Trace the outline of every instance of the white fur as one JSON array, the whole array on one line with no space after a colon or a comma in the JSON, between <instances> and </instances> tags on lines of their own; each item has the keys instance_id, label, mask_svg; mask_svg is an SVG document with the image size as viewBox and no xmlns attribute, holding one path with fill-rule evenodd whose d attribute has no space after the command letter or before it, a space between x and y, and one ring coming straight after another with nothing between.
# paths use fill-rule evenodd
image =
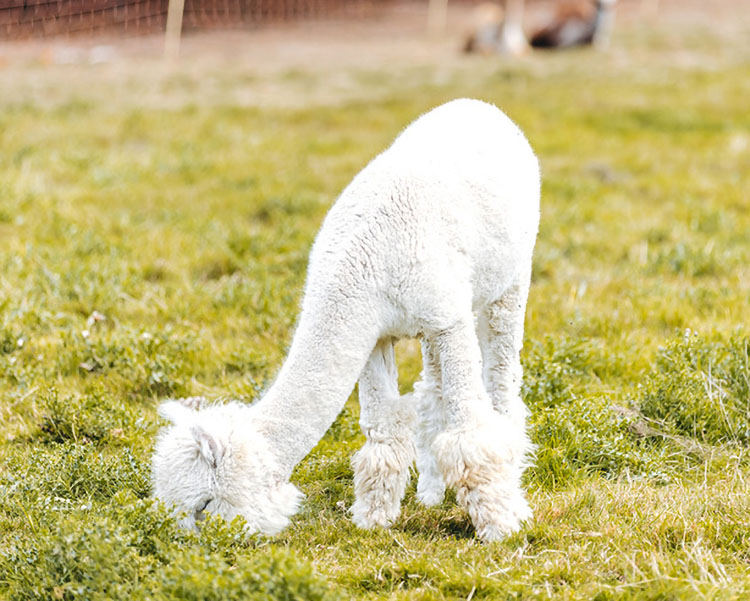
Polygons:
<instances>
[{"instance_id":1,"label":"white fur","mask_svg":"<svg viewBox=\"0 0 750 601\"><path fill-rule=\"evenodd\" d=\"M298 508L303 496L287 479L271 453L264 437L252 430L252 408L236 403L208 407L198 412L179 401L168 401L161 405L159 413L175 424L170 428L162 431L157 441L152 464L153 485L157 497L183 514L181 524L187 527L194 527L204 511L218 514L229 520L240 514L246 519L248 530L274 534L288 525L289 518ZM240 435L236 426L241 423L244 430Z\"/></svg>"},{"instance_id":2,"label":"white fur","mask_svg":"<svg viewBox=\"0 0 750 601\"><path fill-rule=\"evenodd\" d=\"M361 425L368 440L353 459L356 502L352 508L353 520L361 527L388 526L397 518L414 457L420 470L417 497L426 504L440 503L446 485L453 487L483 540L495 540L513 531L531 514L519 482L531 446L525 431L526 410L520 398L521 367L519 360L533 249L539 220L539 172L537 160L520 130L496 107L474 100L458 100L434 109L410 125L393 144L357 175L329 212L311 251L307 281L299 324L287 357L274 384L254 406L232 404L196 410L170 401L161 410L174 423L159 436L153 460L154 494L187 514L186 525L194 525L202 506L229 519L243 514L251 530L274 534L286 525L302 496L288 481L293 469L317 443L337 416L356 382L360 383ZM392 341L400 337L421 338L425 369L413 395L399 397Z\"/></svg>"}]
</instances>

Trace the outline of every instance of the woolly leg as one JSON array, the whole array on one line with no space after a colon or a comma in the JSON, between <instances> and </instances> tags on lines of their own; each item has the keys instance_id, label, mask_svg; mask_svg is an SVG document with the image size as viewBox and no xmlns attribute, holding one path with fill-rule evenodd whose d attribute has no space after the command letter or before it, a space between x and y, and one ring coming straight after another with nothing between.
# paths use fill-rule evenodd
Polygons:
<instances>
[{"instance_id":1,"label":"woolly leg","mask_svg":"<svg viewBox=\"0 0 750 601\"><path fill-rule=\"evenodd\" d=\"M471 314L450 328L436 334L432 341L436 346L440 360L445 408L446 430L435 438L433 449L446 483L456 489L458 502L467 510L479 537L486 541L497 540L519 528L520 522L528 517L530 512L522 493L517 466L524 451L524 432L518 432L510 418L495 411L483 382L481 353Z\"/></svg>"},{"instance_id":2,"label":"woolly leg","mask_svg":"<svg viewBox=\"0 0 750 601\"><path fill-rule=\"evenodd\" d=\"M410 395L399 397L395 361L392 340L381 340L372 353L359 379L359 393L361 409L360 425L368 441L353 457L355 502L351 509L354 523L363 528L379 526L389 527L399 515L401 503L409 477L409 470L415 455L413 436L414 411Z\"/></svg>"},{"instance_id":3,"label":"woolly leg","mask_svg":"<svg viewBox=\"0 0 750 601\"><path fill-rule=\"evenodd\" d=\"M419 478L417 486L417 498L423 504L429 506L439 504L443 499L445 491L445 485L435 457L432 451L432 445L435 438L444 428L443 411L443 402L440 387L440 367L437 354L428 340L422 339L422 347L423 367L420 381L414 385L414 395L418 414L417 435L416 439L417 447L416 465L419 472Z\"/></svg>"},{"instance_id":4,"label":"woolly leg","mask_svg":"<svg viewBox=\"0 0 750 601\"><path fill-rule=\"evenodd\" d=\"M525 275L507 290L500 299L488 307L480 318L479 328L483 354L483 374L486 387L490 395L494 409L502 415L506 415L517 430L523 433L523 447L517 468L521 471L527 466L527 455L533 448L526 432L526 420L528 411L521 397L522 371L520 360L520 354L522 347L526 304L529 286L529 277Z\"/></svg>"}]
</instances>

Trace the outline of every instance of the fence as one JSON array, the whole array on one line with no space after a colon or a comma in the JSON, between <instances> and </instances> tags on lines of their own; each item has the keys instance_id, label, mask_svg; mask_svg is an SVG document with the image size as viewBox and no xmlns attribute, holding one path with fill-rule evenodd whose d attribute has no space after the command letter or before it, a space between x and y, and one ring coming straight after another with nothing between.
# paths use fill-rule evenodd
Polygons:
<instances>
[{"instance_id":1,"label":"fence","mask_svg":"<svg viewBox=\"0 0 750 601\"><path fill-rule=\"evenodd\" d=\"M0 39L16 39L62 35L92 35L115 32L127 35L134 35L163 31L166 23L169 0L0 0ZM279 22L340 16L369 16L388 4L392 0L184 0L183 30L203 29L219 26L246 26L254 23Z\"/></svg>"}]
</instances>

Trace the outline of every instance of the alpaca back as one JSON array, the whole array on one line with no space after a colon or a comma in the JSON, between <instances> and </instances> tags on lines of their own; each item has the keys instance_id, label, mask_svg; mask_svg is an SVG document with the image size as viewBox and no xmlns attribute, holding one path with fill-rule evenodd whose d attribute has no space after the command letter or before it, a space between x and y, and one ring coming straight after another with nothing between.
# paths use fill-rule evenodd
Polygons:
<instances>
[{"instance_id":1,"label":"alpaca back","mask_svg":"<svg viewBox=\"0 0 750 601\"><path fill-rule=\"evenodd\" d=\"M367 165L344 191L327 216L311 254L307 295L322 298L344 281L348 289L372 299L372 309L391 325L401 319L399 327L377 327L381 335L386 331L407 335L419 329L422 320L433 314L440 323L440 312L435 309L434 297L444 278L457 277L466 283L476 305L487 303L500 295L515 274L516 267L530 262L539 220L539 165L521 130L495 106L476 100L460 99L441 106L418 118L398 136L392 145ZM404 326L405 317L417 317Z\"/></svg>"}]
</instances>

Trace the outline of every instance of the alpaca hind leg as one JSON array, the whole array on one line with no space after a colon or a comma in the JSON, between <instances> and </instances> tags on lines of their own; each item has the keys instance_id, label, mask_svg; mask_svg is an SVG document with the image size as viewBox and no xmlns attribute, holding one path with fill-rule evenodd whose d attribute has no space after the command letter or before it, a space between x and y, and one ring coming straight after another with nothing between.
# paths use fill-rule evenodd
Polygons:
<instances>
[{"instance_id":1,"label":"alpaca hind leg","mask_svg":"<svg viewBox=\"0 0 750 601\"><path fill-rule=\"evenodd\" d=\"M528 292L528 277L522 277L505 292L502 297L487 307L478 317L477 329L482 351L483 379L494 409L511 427L513 452L506 463L506 478L509 483L516 482L515 486L508 487L517 491L517 495L510 503L521 520L527 519L532 515L521 486L522 473L529 464L533 446L528 436L526 425L528 411L521 397L522 369L520 361L520 353L522 345L526 300Z\"/></svg>"},{"instance_id":2,"label":"alpaca hind leg","mask_svg":"<svg viewBox=\"0 0 750 601\"><path fill-rule=\"evenodd\" d=\"M519 473L529 464L528 455L534 450L527 433L526 422L528 411L521 397L522 373L520 354L522 347L526 304L529 286L529 276L523 276L483 312L479 323L484 325L482 339L484 381L491 398L494 409L509 419L517 431L522 434L522 452L517 455L517 466Z\"/></svg>"},{"instance_id":3,"label":"alpaca hind leg","mask_svg":"<svg viewBox=\"0 0 750 601\"><path fill-rule=\"evenodd\" d=\"M436 351L427 339L422 339L422 346L423 367L420 381L414 385L414 396L417 409L418 418L416 442L417 448L416 464L419 474L417 489L417 497L420 502L427 506L437 505L443 500L445 491L445 484L436 459L432 450L432 445L435 438L444 428L441 386L440 379L440 366Z\"/></svg>"},{"instance_id":4,"label":"alpaca hind leg","mask_svg":"<svg viewBox=\"0 0 750 601\"><path fill-rule=\"evenodd\" d=\"M468 512L478 536L485 541L497 540L519 528L520 522L529 516L529 510L521 489L516 466L524 450L522 433L517 432L510 418L495 411L484 384L481 352L472 314L468 313L451 327L436 333L430 341L436 346L440 360L446 429L434 440L433 449L446 484L456 489L458 501Z\"/></svg>"},{"instance_id":5,"label":"alpaca hind leg","mask_svg":"<svg viewBox=\"0 0 750 601\"><path fill-rule=\"evenodd\" d=\"M360 425L367 439L363 446L352 459L354 474L355 502L351 509L353 522L362 528L389 527L400 514L400 506L409 478L409 469L414 460L415 453L413 437L414 412L412 400L409 395L401 397L398 392L396 367L392 339L378 341L359 379L359 393L361 410Z\"/></svg>"}]
</instances>

